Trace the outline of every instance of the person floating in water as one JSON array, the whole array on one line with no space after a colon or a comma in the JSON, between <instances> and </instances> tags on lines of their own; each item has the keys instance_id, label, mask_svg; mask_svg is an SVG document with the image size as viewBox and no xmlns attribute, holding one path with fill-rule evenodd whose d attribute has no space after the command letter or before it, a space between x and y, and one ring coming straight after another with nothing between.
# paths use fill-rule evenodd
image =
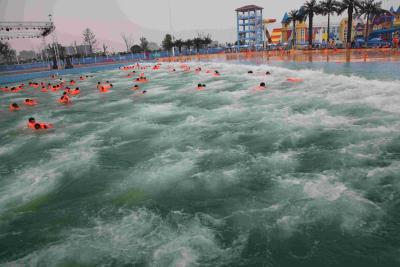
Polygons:
<instances>
[{"instance_id":1,"label":"person floating in water","mask_svg":"<svg viewBox=\"0 0 400 267\"><path fill-rule=\"evenodd\" d=\"M256 91L264 91L266 88L266 83L264 82L262 82L259 84L260 85L255 87L251 90Z\"/></svg>"},{"instance_id":2,"label":"person floating in water","mask_svg":"<svg viewBox=\"0 0 400 267\"><path fill-rule=\"evenodd\" d=\"M112 83L111 85L107 80L106 83L107 84L101 84L99 81L97 87L99 89L100 93L106 93L110 90L109 89L113 87Z\"/></svg>"},{"instance_id":3,"label":"person floating in water","mask_svg":"<svg viewBox=\"0 0 400 267\"><path fill-rule=\"evenodd\" d=\"M67 92L64 92L62 96L58 99L58 102L62 104L71 104L72 102L67 94Z\"/></svg>"},{"instance_id":4,"label":"person floating in water","mask_svg":"<svg viewBox=\"0 0 400 267\"><path fill-rule=\"evenodd\" d=\"M148 81L148 79L144 76L140 76L138 79L137 77L135 81L138 82L143 83L147 83Z\"/></svg>"},{"instance_id":5,"label":"person floating in water","mask_svg":"<svg viewBox=\"0 0 400 267\"><path fill-rule=\"evenodd\" d=\"M204 90L206 86L207 85L203 84L199 83L197 86L197 90Z\"/></svg>"},{"instance_id":6,"label":"person floating in water","mask_svg":"<svg viewBox=\"0 0 400 267\"><path fill-rule=\"evenodd\" d=\"M265 82L261 82L257 89L260 90L265 90L266 89L266 85Z\"/></svg>"},{"instance_id":7,"label":"person floating in water","mask_svg":"<svg viewBox=\"0 0 400 267\"><path fill-rule=\"evenodd\" d=\"M29 106L33 106L37 105L37 101L33 99L25 99L24 102L24 104Z\"/></svg>"},{"instance_id":8,"label":"person floating in water","mask_svg":"<svg viewBox=\"0 0 400 267\"><path fill-rule=\"evenodd\" d=\"M42 129L48 129L53 128L53 124L43 123L36 122L35 118L32 117L28 119L27 127L31 129L37 130Z\"/></svg>"},{"instance_id":9,"label":"person floating in water","mask_svg":"<svg viewBox=\"0 0 400 267\"><path fill-rule=\"evenodd\" d=\"M10 103L9 110L13 112L13 111L17 111L21 109L20 108L18 104L16 103L12 103L11 105Z\"/></svg>"},{"instance_id":10,"label":"person floating in water","mask_svg":"<svg viewBox=\"0 0 400 267\"><path fill-rule=\"evenodd\" d=\"M251 71L248 71L248 74L253 74L253 71L249 70Z\"/></svg>"},{"instance_id":11,"label":"person floating in water","mask_svg":"<svg viewBox=\"0 0 400 267\"><path fill-rule=\"evenodd\" d=\"M77 89L76 87L73 91L72 89L69 94L72 95L76 95L80 94L80 90L78 86Z\"/></svg>"},{"instance_id":12,"label":"person floating in water","mask_svg":"<svg viewBox=\"0 0 400 267\"><path fill-rule=\"evenodd\" d=\"M135 90L135 91L140 89L141 88L137 85L134 85L131 89L131 90Z\"/></svg>"}]
</instances>

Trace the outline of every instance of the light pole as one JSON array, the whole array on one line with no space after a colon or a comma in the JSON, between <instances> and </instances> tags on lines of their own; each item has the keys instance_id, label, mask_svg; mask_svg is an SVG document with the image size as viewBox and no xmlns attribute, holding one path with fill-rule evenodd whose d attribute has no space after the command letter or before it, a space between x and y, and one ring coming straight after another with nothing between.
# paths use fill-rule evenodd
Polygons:
<instances>
[{"instance_id":1,"label":"light pole","mask_svg":"<svg viewBox=\"0 0 400 267\"><path fill-rule=\"evenodd\" d=\"M55 27L53 22L52 20L52 16L53 15L49 14L49 20L52 25L53 29L54 29L52 33L53 45L54 53L57 66L57 69L61 69L59 54L57 38L55 31Z\"/></svg>"},{"instance_id":2,"label":"light pole","mask_svg":"<svg viewBox=\"0 0 400 267\"><path fill-rule=\"evenodd\" d=\"M171 8L171 4L170 0L168 0L169 17L169 24L172 37L172 55L175 56L174 41L174 32L172 26Z\"/></svg>"}]
</instances>

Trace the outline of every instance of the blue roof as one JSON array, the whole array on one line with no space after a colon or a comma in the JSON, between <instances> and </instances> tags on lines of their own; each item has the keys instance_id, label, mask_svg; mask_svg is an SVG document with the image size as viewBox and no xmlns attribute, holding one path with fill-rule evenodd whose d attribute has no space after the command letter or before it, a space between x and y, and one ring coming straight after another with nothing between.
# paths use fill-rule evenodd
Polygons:
<instances>
[{"instance_id":1,"label":"blue roof","mask_svg":"<svg viewBox=\"0 0 400 267\"><path fill-rule=\"evenodd\" d=\"M284 15L283 20L282 18L282 23L285 23L286 24L289 19L289 17L287 13L287 11Z\"/></svg>"}]
</instances>

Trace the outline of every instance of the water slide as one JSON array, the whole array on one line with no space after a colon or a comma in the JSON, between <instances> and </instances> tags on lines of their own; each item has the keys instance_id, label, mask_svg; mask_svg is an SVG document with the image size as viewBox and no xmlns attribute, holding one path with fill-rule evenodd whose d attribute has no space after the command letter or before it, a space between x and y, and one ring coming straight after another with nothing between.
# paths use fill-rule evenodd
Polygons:
<instances>
[{"instance_id":1,"label":"water slide","mask_svg":"<svg viewBox=\"0 0 400 267\"><path fill-rule=\"evenodd\" d=\"M267 26L269 24L275 23L276 21L276 19L264 19L263 21L265 32L266 37L268 41L268 43L272 43L272 39L268 29Z\"/></svg>"}]
</instances>

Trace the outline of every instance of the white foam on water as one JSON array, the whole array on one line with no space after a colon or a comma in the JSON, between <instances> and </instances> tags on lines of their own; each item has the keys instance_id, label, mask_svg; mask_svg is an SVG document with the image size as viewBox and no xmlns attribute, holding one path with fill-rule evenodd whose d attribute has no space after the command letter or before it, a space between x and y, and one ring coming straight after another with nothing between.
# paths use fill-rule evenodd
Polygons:
<instances>
[{"instance_id":1,"label":"white foam on water","mask_svg":"<svg viewBox=\"0 0 400 267\"><path fill-rule=\"evenodd\" d=\"M140 209L127 212L122 218L109 221L97 219L92 227L73 229L65 233L64 239L32 253L19 260L6 264L23 264L31 266L44 265L53 266L67 262L73 262L81 264L94 264L107 265L113 263L115 258L119 264L144 264L148 266L197 266L202 262L206 262L210 260L217 260L224 252L216 240L214 230L202 224L197 216L193 216L179 212L170 212L166 217L162 217L146 209Z\"/></svg>"},{"instance_id":2,"label":"white foam on water","mask_svg":"<svg viewBox=\"0 0 400 267\"><path fill-rule=\"evenodd\" d=\"M40 160L33 166L27 166L19 170L13 175L14 179L3 186L0 190L0 213L10 208L17 207L25 204L37 197L51 192L56 188L60 180L63 176L65 172L69 172L78 174L87 170L95 163L97 155L95 148L91 147L96 143L97 138L95 134L92 134L67 145L67 147L51 149L49 152L51 156L49 160Z\"/></svg>"},{"instance_id":3,"label":"white foam on water","mask_svg":"<svg viewBox=\"0 0 400 267\"><path fill-rule=\"evenodd\" d=\"M334 201L341 197L348 189L343 183L336 181L332 181L331 177L323 176L320 180L306 182L304 185L304 191L307 196L313 198L317 198L315 199L321 198L325 199L329 201Z\"/></svg>"},{"instance_id":4,"label":"white foam on water","mask_svg":"<svg viewBox=\"0 0 400 267\"><path fill-rule=\"evenodd\" d=\"M306 179L286 178L278 180L282 187L282 189L277 188L277 192L286 192L282 199L288 198L296 204L290 209L286 211L284 216L290 216L287 218L297 218L294 220L290 220L290 224L286 223L283 230L290 235L299 225L319 220L330 219L340 220L340 227L347 232L367 231L366 232L374 231L379 219L383 214L381 208L373 202L367 199L358 192L351 189L345 184L337 179L333 174L320 174L309 180ZM283 221L277 220L278 225ZM368 225L365 221L371 220Z\"/></svg>"},{"instance_id":5,"label":"white foam on water","mask_svg":"<svg viewBox=\"0 0 400 267\"><path fill-rule=\"evenodd\" d=\"M312 110L311 112L304 114L300 113L292 114L287 114L286 121L291 124L300 126L309 127L315 126L317 125L323 127L331 127L333 128L345 126L350 126L356 120L353 120L343 116L331 116L327 110L323 110L319 109L320 110Z\"/></svg>"},{"instance_id":6,"label":"white foam on water","mask_svg":"<svg viewBox=\"0 0 400 267\"><path fill-rule=\"evenodd\" d=\"M384 137L398 133L400 125L389 121L382 125L357 124L369 115L336 115L342 105L358 105L383 111L373 119L385 121L400 112L398 83L327 74L318 70L296 70L267 66L254 66L225 63L189 63L192 67L200 65L204 69L219 69L222 77L215 78L207 74L179 73L175 75L157 72L150 74L149 97L130 100L131 92L127 88L131 82L120 77L120 71L102 72L96 79L108 79L116 85L112 94L97 94L94 80L81 83L86 95L76 99L76 106L82 109L93 104L87 99L104 102L95 106L99 112L108 112L102 122L95 122L91 133L62 146L49 150L50 159L39 159L37 166L25 166L18 172L13 181L0 188L0 211L20 206L44 194L54 192L64 174L78 169L84 172L96 164L98 151L106 137L111 147L117 148L142 137L137 132L151 131L147 145L155 151L151 158L136 163L119 181L110 184L110 191L122 192L128 188L136 188L155 195L177 187L188 192L196 190L196 185L201 184L204 190L215 193L230 187L246 190L246 171L254 171L256 177L249 177L266 184L246 201L225 208L233 213L224 219L242 215L257 219L264 219L264 228L271 231L281 230L288 238L302 226L325 220L338 220L343 231L354 233L372 230L367 222L381 215L380 205L368 200L364 190L352 188L352 177L343 177L346 170L315 173L296 173L299 163L296 156L303 151L296 150L278 151L280 142L287 139L296 140L312 133L312 128L358 129L361 138L353 138L354 143L340 148L339 152L355 160L373 160L382 154L381 148L391 139ZM95 224L75 229L66 229L64 235L56 243L48 244L12 264L53 266L68 261L97 265L118 263L154 266L196 266L211 262L218 264L221 257L234 256L232 251L223 250L215 237L213 227L224 225L222 220L210 218L207 225L199 217L176 211L170 211L164 216L143 208L127 212L116 218L93 218ZM388 176L395 176L399 169L397 161L388 166L380 168L361 166L359 172L367 172L365 191L377 185ZM278 140L272 145L276 150L252 154L246 144L238 144L241 136L252 135L263 136L267 132ZM39 137L39 142L53 142L73 137L73 133L89 126L84 122L77 122L69 127L57 128L54 134ZM218 160L218 156L230 163L214 169L199 170L199 163L212 156ZM55 113L43 111L34 116L45 120L53 118L56 124L68 123L68 117L59 116L63 109L57 108ZM0 149L0 155L10 154L21 147L16 143L10 143ZM267 91L253 93L250 89L261 81L267 81ZM247 230L240 232L233 246L242 247L246 241ZM182 116L181 121L175 121L170 125L155 122L173 116ZM289 76L305 79L302 83L291 84L286 81ZM193 88L200 81L207 84L206 90L199 92ZM259 74L268 70L273 75L263 77ZM175 85L164 85L170 78ZM247 70L253 70L256 74L248 75ZM210 147L208 135L214 143ZM397 182L389 186L399 187Z\"/></svg>"}]
</instances>

